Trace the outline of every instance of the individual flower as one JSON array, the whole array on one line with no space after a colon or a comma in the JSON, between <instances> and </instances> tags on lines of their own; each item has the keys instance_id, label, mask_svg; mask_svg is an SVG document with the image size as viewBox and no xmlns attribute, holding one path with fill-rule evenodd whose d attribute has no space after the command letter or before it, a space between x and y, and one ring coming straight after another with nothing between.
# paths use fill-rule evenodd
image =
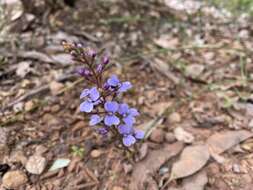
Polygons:
<instances>
[{"instance_id":1,"label":"individual flower","mask_svg":"<svg viewBox=\"0 0 253 190\"><path fill-rule=\"evenodd\" d=\"M80 111L83 112L84 112L88 113L92 111L94 107L94 105L96 105L100 102L99 97L100 99L100 94L96 87L94 87L90 89L84 89L81 94L80 97L82 100L84 97L85 101L82 103L81 103L80 107Z\"/></svg>"},{"instance_id":2,"label":"individual flower","mask_svg":"<svg viewBox=\"0 0 253 190\"><path fill-rule=\"evenodd\" d=\"M116 75L112 75L107 81L107 83L114 91L114 89L118 90L116 91L120 93L122 92L125 92L131 88L132 88L132 84L128 81L124 82L121 83L117 76Z\"/></svg>"},{"instance_id":3,"label":"individual flower","mask_svg":"<svg viewBox=\"0 0 253 190\"><path fill-rule=\"evenodd\" d=\"M90 120L89 125L92 126L93 126L99 123L103 120L103 118L96 114L94 116L93 114L90 118Z\"/></svg>"},{"instance_id":4,"label":"individual flower","mask_svg":"<svg viewBox=\"0 0 253 190\"><path fill-rule=\"evenodd\" d=\"M125 146L128 147L134 144L136 141L135 137L132 135L133 131L133 127L128 125L119 125L118 128L119 133L122 135L123 135L123 137L122 141Z\"/></svg>"},{"instance_id":5,"label":"individual flower","mask_svg":"<svg viewBox=\"0 0 253 190\"><path fill-rule=\"evenodd\" d=\"M123 137L123 144L127 147L129 147L135 143L136 141L135 137L132 135L127 135Z\"/></svg>"},{"instance_id":6,"label":"individual flower","mask_svg":"<svg viewBox=\"0 0 253 190\"><path fill-rule=\"evenodd\" d=\"M134 131L134 135L136 139L140 140L144 138L145 134L144 131L135 129Z\"/></svg>"},{"instance_id":7,"label":"individual flower","mask_svg":"<svg viewBox=\"0 0 253 190\"><path fill-rule=\"evenodd\" d=\"M135 117L139 115L138 111L134 108L129 108L129 106L127 104L124 103L122 104L119 105L118 113L124 118L122 119L126 125L132 126L135 121Z\"/></svg>"},{"instance_id":8,"label":"individual flower","mask_svg":"<svg viewBox=\"0 0 253 190\"><path fill-rule=\"evenodd\" d=\"M104 108L106 111L107 112L104 118L104 122L106 126L118 125L120 123L120 119L116 116L116 112L118 111L119 106L117 102L113 101L109 101L104 104Z\"/></svg>"},{"instance_id":9,"label":"individual flower","mask_svg":"<svg viewBox=\"0 0 253 190\"><path fill-rule=\"evenodd\" d=\"M135 143L137 141L135 140L140 140L144 138L144 134L145 135L143 131L139 130L133 129L133 127L128 125L119 125L118 128L119 133L124 136L123 137L122 141L123 143L126 147L129 147Z\"/></svg>"},{"instance_id":10,"label":"individual flower","mask_svg":"<svg viewBox=\"0 0 253 190\"><path fill-rule=\"evenodd\" d=\"M127 135L132 133L133 129L133 127L128 125L122 125L124 124L120 125L119 124L118 129L119 133L123 135Z\"/></svg>"}]
</instances>

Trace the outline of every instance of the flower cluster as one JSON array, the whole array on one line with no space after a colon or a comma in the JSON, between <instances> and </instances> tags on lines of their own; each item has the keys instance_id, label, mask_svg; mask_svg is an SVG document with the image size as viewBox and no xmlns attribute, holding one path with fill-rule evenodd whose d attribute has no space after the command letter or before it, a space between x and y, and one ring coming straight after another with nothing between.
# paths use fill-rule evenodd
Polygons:
<instances>
[{"instance_id":1,"label":"flower cluster","mask_svg":"<svg viewBox=\"0 0 253 190\"><path fill-rule=\"evenodd\" d=\"M63 41L63 46L65 50L71 54L75 60L84 64L84 66L78 69L78 73L88 81L93 87L84 89L81 93L80 98L83 101L80 105L80 111L89 114L90 118L89 125L95 127L96 131L100 134L105 136L110 132L114 135L120 139L124 146L129 147L138 141L144 138L144 132L140 130L134 128L134 124L139 113L137 109L129 107L129 105L120 101L118 96L123 93L132 88L132 84L128 81L122 83L116 75L111 75L108 79L104 79L103 75L106 68L109 63L109 56L103 56L100 60L97 55L96 51L86 48L79 44L71 44Z\"/></svg>"}]
</instances>

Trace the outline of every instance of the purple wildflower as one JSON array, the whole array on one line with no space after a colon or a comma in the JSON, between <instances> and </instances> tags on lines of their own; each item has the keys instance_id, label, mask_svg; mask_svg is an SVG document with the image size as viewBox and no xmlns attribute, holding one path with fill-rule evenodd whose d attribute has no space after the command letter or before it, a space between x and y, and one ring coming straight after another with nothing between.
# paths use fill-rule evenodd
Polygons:
<instances>
[{"instance_id":1,"label":"purple wildflower","mask_svg":"<svg viewBox=\"0 0 253 190\"><path fill-rule=\"evenodd\" d=\"M119 125L120 121L120 119L116 116L116 112L118 111L119 106L117 102L113 101L109 101L104 104L104 108L107 112L106 116L105 114L104 122L106 126Z\"/></svg>"},{"instance_id":2,"label":"purple wildflower","mask_svg":"<svg viewBox=\"0 0 253 190\"><path fill-rule=\"evenodd\" d=\"M135 129L134 132L135 130L134 134L135 138L140 140L144 138L145 134L144 131Z\"/></svg>"},{"instance_id":3,"label":"purple wildflower","mask_svg":"<svg viewBox=\"0 0 253 190\"><path fill-rule=\"evenodd\" d=\"M112 75L107 81L107 84L112 87L117 87L120 83L120 81L116 75Z\"/></svg>"},{"instance_id":4,"label":"purple wildflower","mask_svg":"<svg viewBox=\"0 0 253 190\"><path fill-rule=\"evenodd\" d=\"M101 64L99 64L96 69L97 72L100 73L103 71L103 65Z\"/></svg>"},{"instance_id":5,"label":"purple wildflower","mask_svg":"<svg viewBox=\"0 0 253 190\"><path fill-rule=\"evenodd\" d=\"M121 83L117 76L116 75L112 75L107 81L107 84L113 89L117 89L117 93L118 92L120 93L125 92L131 88L132 88L132 84L128 81L124 82Z\"/></svg>"},{"instance_id":6,"label":"purple wildflower","mask_svg":"<svg viewBox=\"0 0 253 190\"><path fill-rule=\"evenodd\" d=\"M145 135L143 131L135 129L133 125L135 122L135 117L139 115L138 111L134 108L130 108L127 104L123 103L119 104L114 100L122 93L132 88L132 84L129 81L121 82L117 76L113 75L105 81L103 75L106 67L110 61L108 55L105 55L101 58L97 58L97 52L90 48L86 47L81 44L69 43L63 41L62 45L63 45L65 51L71 54L74 60L84 64L82 67L77 70L77 73L82 76L85 80L94 85L92 88L83 90L80 96L82 102L80 105L80 111L82 112L91 113L90 118L89 125L94 127L97 132L106 138L109 132L111 132L118 137L120 137L124 146L129 147L135 143L139 140L143 139Z\"/></svg>"},{"instance_id":7,"label":"purple wildflower","mask_svg":"<svg viewBox=\"0 0 253 190\"><path fill-rule=\"evenodd\" d=\"M129 106L128 105L123 103L124 104L120 104L118 111L118 112L123 118L124 123L127 125L132 126L135 121L135 116L138 116L139 115L138 111L134 108L129 108Z\"/></svg>"},{"instance_id":8,"label":"purple wildflower","mask_svg":"<svg viewBox=\"0 0 253 190\"><path fill-rule=\"evenodd\" d=\"M80 96L81 99L85 98L85 100L82 104L81 102L80 109L81 110L79 111L84 112L88 113L92 111L94 107L95 104L96 106L99 102L100 95L99 92L96 87L94 87L90 89L84 89L82 92Z\"/></svg>"},{"instance_id":9,"label":"purple wildflower","mask_svg":"<svg viewBox=\"0 0 253 190\"><path fill-rule=\"evenodd\" d=\"M110 61L108 56L104 56L102 62L103 65L107 65L109 62Z\"/></svg>"},{"instance_id":10,"label":"purple wildflower","mask_svg":"<svg viewBox=\"0 0 253 190\"><path fill-rule=\"evenodd\" d=\"M103 119L103 118L96 114L94 116L93 114L90 118L90 120L89 125L92 126L96 125L102 121Z\"/></svg>"},{"instance_id":11,"label":"purple wildflower","mask_svg":"<svg viewBox=\"0 0 253 190\"><path fill-rule=\"evenodd\" d=\"M127 135L123 137L123 143L126 147L130 147L132 145L136 142L136 140L133 135Z\"/></svg>"},{"instance_id":12,"label":"purple wildflower","mask_svg":"<svg viewBox=\"0 0 253 190\"><path fill-rule=\"evenodd\" d=\"M132 133L133 129L133 127L128 125L119 125L118 128L119 133L123 135L129 134Z\"/></svg>"},{"instance_id":13,"label":"purple wildflower","mask_svg":"<svg viewBox=\"0 0 253 190\"><path fill-rule=\"evenodd\" d=\"M144 132L140 130L133 129L133 127L128 125L119 125L118 128L119 133L124 136L122 140L124 145L128 147L132 145L137 141L135 140L140 140L144 138Z\"/></svg>"}]
</instances>

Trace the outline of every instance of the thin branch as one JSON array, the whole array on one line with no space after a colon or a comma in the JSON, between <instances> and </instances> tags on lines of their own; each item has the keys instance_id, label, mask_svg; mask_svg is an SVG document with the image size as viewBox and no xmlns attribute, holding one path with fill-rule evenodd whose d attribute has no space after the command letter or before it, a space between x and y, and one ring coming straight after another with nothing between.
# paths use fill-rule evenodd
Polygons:
<instances>
[{"instance_id":1,"label":"thin branch","mask_svg":"<svg viewBox=\"0 0 253 190\"><path fill-rule=\"evenodd\" d=\"M41 86L38 88L32 90L20 97L13 101L3 108L3 111L7 109L8 109L14 105L31 97L37 94L48 91L50 88L49 84L44 84L46 85ZM55 80L58 82L62 82L66 80L68 80L76 76L73 74L68 74L66 75L67 74L63 75L57 79Z\"/></svg>"}]
</instances>

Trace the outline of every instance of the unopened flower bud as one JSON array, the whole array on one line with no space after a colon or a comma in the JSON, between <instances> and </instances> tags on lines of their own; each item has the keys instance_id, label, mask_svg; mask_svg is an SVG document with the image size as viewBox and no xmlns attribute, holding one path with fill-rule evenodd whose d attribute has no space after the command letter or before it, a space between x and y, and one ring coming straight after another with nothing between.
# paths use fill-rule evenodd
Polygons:
<instances>
[{"instance_id":1,"label":"unopened flower bud","mask_svg":"<svg viewBox=\"0 0 253 190\"><path fill-rule=\"evenodd\" d=\"M90 74L90 71L84 68L79 68L77 71L77 73L81 76L86 77L86 78L90 76L91 72Z\"/></svg>"},{"instance_id":2,"label":"unopened flower bud","mask_svg":"<svg viewBox=\"0 0 253 190\"><path fill-rule=\"evenodd\" d=\"M109 56L104 56L102 62L103 65L107 65L109 62Z\"/></svg>"},{"instance_id":3,"label":"unopened flower bud","mask_svg":"<svg viewBox=\"0 0 253 190\"><path fill-rule=\"evenodd\" d=\"M101 64L99 64L96 69L96 70L98 73L102 72L103 68L103 65Z\"/></svg>"},{"instance_id":4,"label":"unopened flower bud","mask_svg":"<svg viewBox=\"0 0 253 190\"><path fill-rule=\"evenodd\" d=\"M90 48L87 52L87 55L93 58L95 58L97 54L97 52L95 50L91 49Z\"/></svg>"},{"instance_id":5,"label":"unopened flower bud","mask_svg":"<svg viewBox=\"0 0 253 190\"><path fill-rule=\"evenodd\" d=\"M107 129L103 127L104 128L100 128L97 130L100 135L107 135L108 131Z\"/></svg>"}]
</instances>

